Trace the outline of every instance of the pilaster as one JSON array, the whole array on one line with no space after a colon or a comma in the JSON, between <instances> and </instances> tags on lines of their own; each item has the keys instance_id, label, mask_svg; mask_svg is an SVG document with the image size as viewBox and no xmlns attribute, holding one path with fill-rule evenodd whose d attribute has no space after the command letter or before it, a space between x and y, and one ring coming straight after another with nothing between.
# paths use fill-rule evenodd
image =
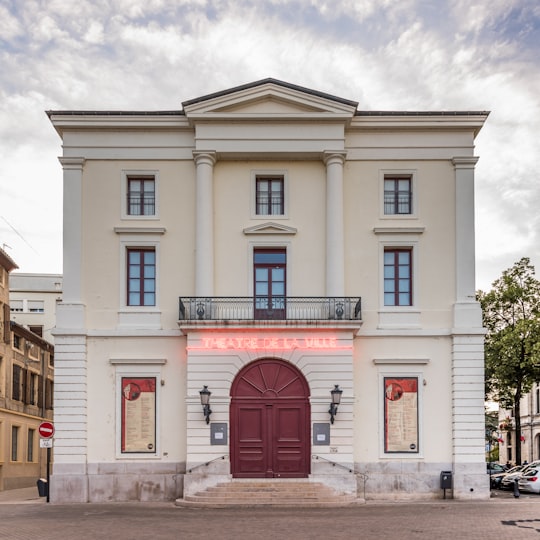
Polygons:
<instances>
[{"instance_id":1,"label":"pilaster","mask_svg":"<svg viewBox=\"0 0 540 540\"><path fill-rule=\"evenodd\" d=\"M213 296L214 278L214 237L213 232L214 228L213 217L213 168L216 161L215 152L193 152L196 168L196 226L195 271L195 296Z\"/></svg>"},{"instance_id":2,"label":"pilaster","mask_svg":"<svg viewBox=\"0 0 540 540\"><path fill-rule=\"evenodd\" d=\"M327 177L326 235L326 294L330 297L337 297L344 296L345 291L344 276L344 229L343 206L343 170L346 152L340 151L328 151L323 154L326 167Z\"/></svg>"},{"instance_id":3,"label":"pilaster","mask_svg":"<svg viewBox=\"0 0 540 540\"><path fill-rule=\"evenodd\" d=\"M64 217L63 238L63 302L68 303L81 303L82 255L82 179L85 160L83 157L60 157L59 160L63 168L63 213Z\"/></svg>"}]
</instances>

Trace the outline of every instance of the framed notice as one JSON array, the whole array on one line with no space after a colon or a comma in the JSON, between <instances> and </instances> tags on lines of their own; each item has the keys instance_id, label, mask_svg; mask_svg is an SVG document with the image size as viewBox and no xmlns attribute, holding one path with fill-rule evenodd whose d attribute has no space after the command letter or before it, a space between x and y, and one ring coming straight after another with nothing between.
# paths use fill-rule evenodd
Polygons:
<instances>
[{"instance_id":1,"label":"framed notice","mask_svg":"<svg viewBox=\"0 0 540 540\"><path fill-rule=\"evenodd\" d=\"M419 453L418 404L418 377L384 377L384 453Z\"/></svg>"},{"instance_id":2,"label":"framed notice","mask_svg":"<svg viewBox=\"0 0 540 540\"><path fill-rule=\"evenodd\" d=\"M121 377L121 453L144 453L155 454L156 450L156 377Z\"/></svg>"}]
</instances>

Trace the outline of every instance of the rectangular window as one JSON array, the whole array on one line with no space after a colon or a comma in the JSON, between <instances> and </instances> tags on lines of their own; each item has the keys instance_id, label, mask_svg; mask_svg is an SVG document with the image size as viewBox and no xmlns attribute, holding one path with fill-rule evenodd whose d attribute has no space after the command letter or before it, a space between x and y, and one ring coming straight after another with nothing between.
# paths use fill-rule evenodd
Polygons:
<instances>
[{"instance_id":1,"label":"rectangular window","mask_svg":"<svg viewBox=\"0 0 540 540\"><path fill-rule=\"evenodd\" d=\"M44 301L42 300L28 300L27 304L28 308L29 313L44 313Z\"/></svg>"},{"instance_id":2,"label":"rectangular window","mask_svg":"<svg viewBox=\"0 0 540 540\"><path fill-rule=\"evenodd\" d=\"M392 248L384 250L384 306L412 306L412 253L411 249L393 249Z\"/></svg>"},{"instance_id":3,"label":"rectangular window","mask_svg":"<svg viewBox=\"0 0 540 540\"><path fill-rule=\"evenodd\" d=\"M418 391L418 377L384 377L384 453L419 453Z\"/></svg>"},{"instance_id":4,"label":"rectangular window","mask_svg":"<svg viewBox=\"0 0 540 540\"><path fill-rule=\"evenodd\" d=\"M28 429L27 451L27 461L29 462L33 462L34 460L34 455L35 433L35 429Z\"/></svg>"},{"instance_id":5,"label":"rectangular window","mask_svg":"<svg viewBox=\"0 0 540 540\"><path fill-rule=\"evenodd\" d=\"M43 337L43 325L28 325L29 330L33 332L35 334L41 337Z\"/></svg>"},{"instance_id":6,"label":"rectangular window","mask_svg":"<svg viewBox=\"0 0 540 540\"><path fill-rule=\"evenodd\" d=\"M10 311L13 312L23 312L23 300L17 300L13 299L10 303Z\"/></svg>"},{"instance_id":7,"label":"rectangular window","mask_svg":"<svg viewBox=\"0 0 540 540\"><path fill-rule=\"evenodd\" d=\"M284 178L281 176L277 177L261 176L256 176L256 215L284 215Z\"/></svg>"},{"instance_id":8,"label":"rectangular window","mask_svg":"<svg viewBox=\"0 0 540 540\"><path fill-rule=\"evenodd\" d=\"M22 351L22 338L19 336L14 334L13 337L13 347L18 350L21 351Z\"/></svg>"},{"instance_id":9,"label":"rectangular window","mask_svg":"<svg viewBox=\"0 0 540 540\"><path fill-rule=\"evenodd\" d=\"M11 461L18 461L19 445L19 429L21 429L17 426L12 426L11 439Z\"/></svg>"},{"instance_id":10,"label":"rectangular window","mask_svg":"<svg viewBox=\"0 0 540 540\"><path fill-rule=\"evenodd\" d=\"M405 214L412 214L412 182L410 176L384 176L384 215Z\"/></svg>"},{"instance_id":11,"label":"rectangular window","mask_svg":"<svg viewBox=\"0 0 540 540\"><path fill-rule=\"evenodd\" d=\"M127 177L127 214L133 216L151 216L155 215L155 177Z\"/></svg>"},{"instance_id":12,"label":"rectangular window","mask_svg":"<svg viewBox=\"0 0 540 540\"><path fill-rule=\"evenodd\" d=\"M130 306L156 306L156 260L155 251L152 247L145 249L127 249L127 271L128 275L127 284L127 304Z\"/></svg>"},{"instance_id":13,"label":"rectangular window","mask_svg":"<svg viewBox=\"0 0 540 540\"><path fill-rule=\"evenodd\" d=\"M121 453L147 453L154 454L156 450L156 377L121 377Z\"/></svg>"}]
</instances>

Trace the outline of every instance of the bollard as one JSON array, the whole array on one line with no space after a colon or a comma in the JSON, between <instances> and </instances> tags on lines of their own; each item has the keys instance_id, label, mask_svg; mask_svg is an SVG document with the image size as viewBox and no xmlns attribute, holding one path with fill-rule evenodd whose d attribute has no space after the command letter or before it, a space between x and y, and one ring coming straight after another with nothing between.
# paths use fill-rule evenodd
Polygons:
<instances>
[{"instance_id":1,"label":"bollard","mask_svg":"<svg viewBox=\"0 0 540 540\"><path fill-rule=\"evenodd\" d=\"M518 479L516 478L514 481L514 496L515 498L519 498L520 496Z\"/></svg>"}]
</instances>

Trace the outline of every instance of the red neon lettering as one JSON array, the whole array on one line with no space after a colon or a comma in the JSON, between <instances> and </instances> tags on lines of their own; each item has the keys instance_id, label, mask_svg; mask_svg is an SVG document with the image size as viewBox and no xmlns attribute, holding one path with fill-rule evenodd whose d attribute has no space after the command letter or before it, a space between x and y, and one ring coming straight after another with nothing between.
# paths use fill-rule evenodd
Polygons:
<instances>
[{"instance_id":1,"label":"red neon lettering","mask_svg":"<svg viewBox=\"0 0 540 540\"><path fill-rule=\"evenodd\" d=\"M218 337L214 338L202 338L200 347L195 346L194 349L205 349L209 350L214 349L222 350L227 349L270 350L314 349L331 349L344 348L349 349L352 347L338 347L337 338L317 337L304 338L302 341L295 338L265 337L263 338L251 337Z\"/></svg>"}]
</instances>

